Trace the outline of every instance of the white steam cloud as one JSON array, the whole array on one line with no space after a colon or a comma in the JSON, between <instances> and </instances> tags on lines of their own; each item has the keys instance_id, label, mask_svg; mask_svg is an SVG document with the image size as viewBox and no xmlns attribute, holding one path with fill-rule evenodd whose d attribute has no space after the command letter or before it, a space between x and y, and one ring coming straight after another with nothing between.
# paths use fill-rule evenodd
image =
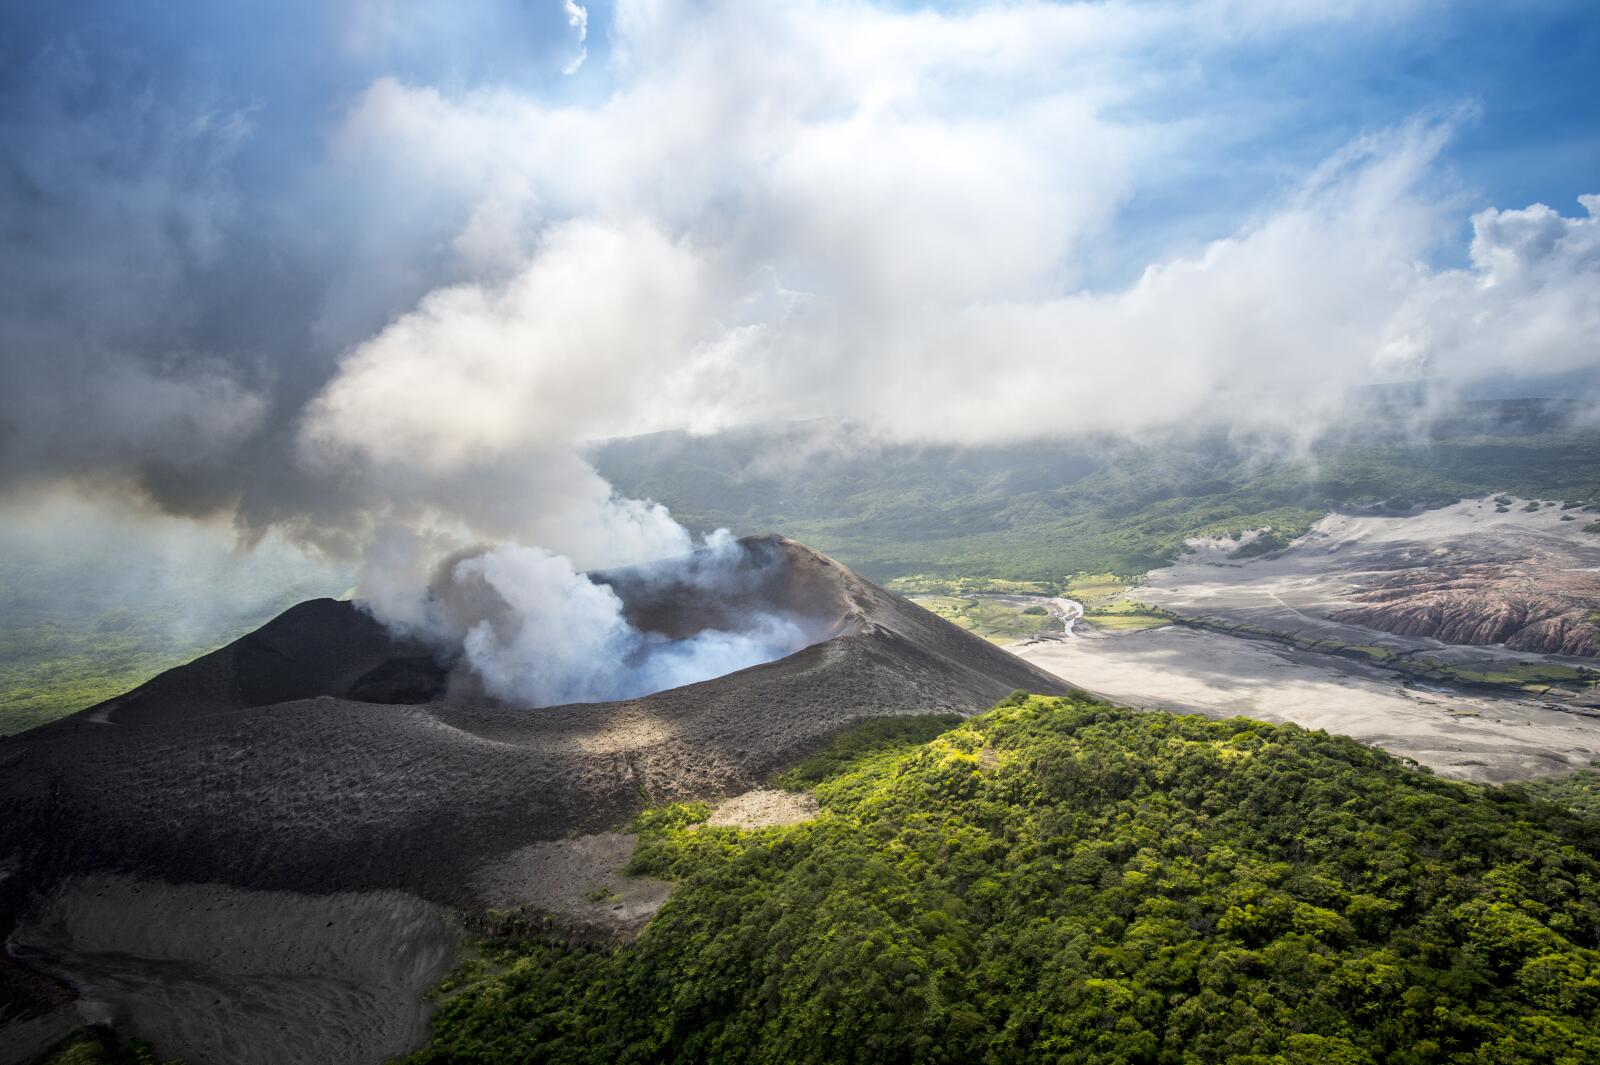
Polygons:
<instances>
[{"instance_id":1,"label":"white steam cloud","mask_svg":"<svg viewBox=\"0 0 1600 1065\"><path fill-rule=\"evenodd\" d=\"M640 628L627 618L625 601L610 584L579 572L568 559L540 548L505 545L447 560L427 585L419 584L403 539L369 556L359 592L367 608L391 630L426 640L453 666L453 697L469 701L484 697L502 703L530 707L632 698L712 678L783 657L817 641L816 625L799 616L740 604L751 574L743 547L725 530L718 530L692 555L658 561L632 572L632 587L721 596L736 627L708 627L677 636Z\"/></svg>"}]
</instances>

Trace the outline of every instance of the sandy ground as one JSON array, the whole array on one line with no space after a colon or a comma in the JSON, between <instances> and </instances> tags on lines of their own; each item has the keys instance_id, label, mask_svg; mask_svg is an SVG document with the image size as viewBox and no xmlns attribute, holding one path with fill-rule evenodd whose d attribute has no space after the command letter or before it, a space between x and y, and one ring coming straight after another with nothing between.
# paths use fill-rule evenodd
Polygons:
<instances>
[{"instance_id":1,"label":"sandy ground","mask_svg":"<svg viewBox=\"0 0 1600 1065\"><path fill-rule=\"evenodd\" d=\"M1485 670L1508 660L1595 666L1594 659L1507 651L1504 647L1455 645L1424 637L1400 636L1334 620L1331 615L1354 605L1350 596L1368 576L1430 565L1445 568L1477 563L1537 564L1543 570L1591 573L1600 567L1600 537L1581 531L1595 516L1549 506L1526 512L1519 499L1501 514L1490 497L1403 517L1330 514L1282 553L1235 562L1226 555L1240 544L1229 541L1193 542L1196 551L1169 568L1152 571L1134 594L1139 600L1188 616L1206 616L1351 644L1380 646L1396 652L1420 652L1446 662Z\"/></svg>"},{"instance_id":2,"label":"sandy ground","mask_svg":"<svg viewBox=\"0 0 1600 1065\"><path fill-rule=\"evenodd\" d=\"M707 823L711 825L748 829L795 824L814 818L818 812L817 801L811 794L759 788L725 800L714 809Z\"/></svg>"},{"instance_id":3,"label":"sandy ground","mask_svg":"<svg viewBox=\"0 0 1600 1065\"><path fill-rule=\"evenodd\" d=\"M1174 626L1132 633L1088 632L1079 624L1077 639L1052 639L1009 648L1017 654L1077 685L1122 704L1295 723L1355 737L1459 779L1499 782L1581 768L1600 756L1600 713L1572 700L1461 691L1414 683L1380 667L1275 643ZM1541 572L1588 574L1600 565L1600 538L1582 531L1588 515L1564 522L1558 506L1527 512L1519 501L1499 513L1493 499L1480 499L1404 517L1331 514L1285 551L1238 562L1228 557L1238 542L1195 542L1195 552L1168 569L1153 571L1135 597L1183 615L1357 645L1384 647L1396 655L1419 654L1470 668L1487 669L1508 661L1594 666L1592 659L1508 651L1502 646L1463 646L1423 637L1399 636L1336 620L1330 615L1350 606L1350 594L1372 575L1483 563L1541 567Z\"/></svg>"},{"instance_id":4,"label":"sandy ground","mask_svg":"<svg viewBox=\"0 0 1600 1065\"><path fill-rule=\"evenodd\" d=\"M287 1062L317 1062L326 1065L374 1065L421 1045L427 1034L428 1006L423 994L451 968L460 946L461 930L445 910L396 891L311 896L209 885L174 885L122 876L98 875L67 880L20 922L7 942L13 956L71 982L81 992L74 1021L116 1022L190 1065L282 1065Z\"/></svg>"},{"instance_id":5,"label":"sandy ground","mask_svg":"<svg viewBox=\"0 0 1600 1065\"><path fill-rule=\"evenodd\" d=\"M484 905L496 909L529 909L568 918L582 925L615 932L636 933L665 901L673 887L670 882L647 877L627 877L623 873L637 846L637 838L630 834L609 832L538 843L518 849L474 875L473 888Z\"/></svg>"},{"instance_id":6,"label":"sandy ground","mask_svg":"<svg viewBox=\"0 0 1600 1065\"><path fill-rule=\"evenodd\" d=\"M490 909L529 910L565 918L580 926L623 935L636 935L666 900L673 886L669 881L626 875L625 870L637 847L637 837L629 833L603 832L523 846L479 870L472 878L472 888L480 905ZM714 808L708 824L748 829L797 823L817 815L816 799L806 794L758 788L727 799Z\"/></svg>"},{"instance_id":7,"label":"sandy ground","mask_svg":"<svg viewBox=\"0 0 1600 1065\"><path fill-rule=\"evenodd\" d=\"M1012 648L1022 657L1073 684L1123 705L1294 723L1354 737L1428 766L1443 775L1484 782L1498 782L1577 769L1600 757L1600 713L1550 709L1532 700L1489 697L1403 686L1394 674L1343 659L1294 650L1283 645L1173 626L1120 634L1094 634Z\"/></svg>"}]
</instances>

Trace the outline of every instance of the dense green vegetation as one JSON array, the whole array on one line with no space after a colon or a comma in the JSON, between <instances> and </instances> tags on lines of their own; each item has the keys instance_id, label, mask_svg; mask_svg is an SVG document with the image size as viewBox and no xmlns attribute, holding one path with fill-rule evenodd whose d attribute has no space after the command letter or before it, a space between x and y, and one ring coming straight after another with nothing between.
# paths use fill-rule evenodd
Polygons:
<instances>
[{"instance_id":1,"label":"dense green vegetation","mask_svg":"<svg viewBox=\"0 0 1600 1065\"><path fill-rule=\"evenodd\" d=\"M410 1065L507 1062L830 1061L1239 1063L1245 1065L1460 1062L1577 1064L1600 1059L1600 824L1515 789L1488 789L1439 779L1351 740L1291 727L1135 712L1086 701L1016 697L923 743L917 733L938 723L870 726L786 776L785 785L814 787L823 812L811 823L751 832L706 827L704 806L668 807L638 821L642 844L632 871L677 879L679 887L635 943L576 947L532 938L489 940L443 996L432 1043Z\"/></svg>"},{"instance_id":2,"label":"dense green vegetation","mask_svg":"<svg viewBox=\"0 0 1600 1065\"><path fill-rule=\"evenodd\" d=\"M596 466L626 495L655 497L687 524L704 530L724 524L740 534L777 530L826 552L879 581L897 577L995 577L1058 584L1076 573L1140 574L1171 562L1187 538L1269 527L1274 531L1246 550L1269 551L1335 508L1358 506L1398 513L1497 491L1588 506L1600 502L1600 431L1559 429L1536 412L1496 408L1437 423L1428 438L1398 435L1385 420L1352 427L1305 451L1280 440L1239 441L1224 434L1164 434L1139 441L1088 439L981 448L886 446L856 441L831 449L816 442L849 430L836 424L697 438L671 433L609 443L595 452Z\"/></svg>"},{"instance_id":3,"label":"dense green vegetation","mask_svg":"<svg viewBox=\"0 0 1600 1065\"><path fill-rule=\"evenodd\" d=\"M1148 606L1135 599L1135 584L1113 573L1077 575L1066 582L1065 594L1083 605L1085 621L1093 627L1114 631L1125 631L1155 627L1171 623L1173 616L1170 612Z\"/></svg>"},{"instance_id":4,"label":"dense green vegetation","mask_svg":"<svg viewBox=\"0 0 1600 1065\"><path fill-rule=\"evenodd\" d=\"M17 732L125 692L162 670L210 649L207 645L182 645L165 638L164 634L130 618L127 627L120 626L126 614L97 618L85 626L56 622L0 628L0 734Z\"/></svg>"},{"instance_id":5,"label":"dense green vegetation","mask_svg":"<svg viewBox=\"0 0 1600 1065\"><path fill-rule=\"evenodd\" d=\"M1061 633L1064 627L1045 607L987 597L942 595L938 596L919 596L914 600L922 607L951 622L992 642L1003 644L1044 633Z\"/></svg>"},{"instance_id":6,"label":"dense green vegetation","mask_svg":"<svg viewBox=\"0 0 1600 1065\"><path fill-rule=\"evenodd\" d=\"M884 583L889 589L906 596L932 596L939 595L962 596L989 594L1049 595L1055 591L1055 583L1011 580L1002 578L980 577L940 576L917 574L893 578Z\"/></svg>"},{"instance_id":7,"label":"dense green vegetation","mask_svg":"<svg viewBox=\"0 0 1600 1065\"><path fill-rule=\"evenodd\" d=\"M1531 795L1566 807L1586 817L1600 821L1600 771L1590 770L1581 770L1564 776L1532 779L1513 786Z\"/></svg>"},{"instance_id":8,"label":"dense green vegetation","mask_svg":"<svg viewBox=\"0 0 1600 1065\"><path fill-rule=\"evenodd\" d=\"M1063 627L1046 606L1018 597L1045 594L1045 585L993 578L938 578L923 574L890 580L887 587L912 597L920 606L986 639L1003 645L1043 633L1060 633ZM1171 624L1173 614L1144 605L1130 596L1131 583L1113 574L1082 574L1058 583L1062 594L1078 601L1084 608L1083 619L1093 627L1114 631L1129 631Z\"/></svg>"}]
</instances>

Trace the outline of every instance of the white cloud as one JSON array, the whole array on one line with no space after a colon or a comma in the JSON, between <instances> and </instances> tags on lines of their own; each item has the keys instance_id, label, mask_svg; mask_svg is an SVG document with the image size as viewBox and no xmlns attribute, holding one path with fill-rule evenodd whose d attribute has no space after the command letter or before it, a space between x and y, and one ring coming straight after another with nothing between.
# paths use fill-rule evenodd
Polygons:
<instances>
[{"instance_id":1,"label":"white cloud","mask_svg":"<svg viewBox=\"0 0 1600 1065\"><path fill-rule=\"evenodd\" d=\"M1594 218L1568 219L1544 207L1479 213L1469 264L1430 267L1461 225L1462 200L1439 192L1438 159L1458 117L1422 120L1351 143L1228 235L1160 258L1122 288L1083 288L1088 251L1115 236L1120 211L1152 170L1181 165L1223 129L1214 118L1159 121L1136 101L1181 91L1194 70L1150 64L1174 48L1200 58L1241 34L1280 35L1351 17L1347 4L1007 5L954 13L888 11L859 3L682 6L669 0L622 0L611 32L621 88L597 103L556 105L505 89L453 92L381 80L352 109L338 138L343 151L393 180L448 188L466 204L454 242L465 280L439 288L349 354L306 418L301 444L314 463L351 466L392 485L470 483L593 436L831 414L853 415L889 437L990 440L1072 429L1121 429L1249 407L1302 422L1355 386L1425 371L1439 376L1593 365L1598 273ZM593 513L611 505L589 491Z\"/></svg>"},{"instance_id":2,"label":"white cloud","mask_svg":"<svg viewBox=\"0 0 1600 1065\"><path fill-rule=\"evenodd\" d=\"M618 499L575 450L584 438L685 425L696 430L827 414L854 415L867 438L986 440L1264 409L1302 424L1352 386L1411 375L1563 370L1597 363L1596 206L1489 204L1454 186L1439 158L1459 114L1381 128L1339 151L1329 130L1369 113L1370 97L1344 107L1318 80L1349 54L1351 86L1377 57L1404 53L1450 22L1444 0L977 1L948 10L855 0L617 0L592 58L588 4L571 0L535 11L519 0L432 7L363 0L330 18L282 6L277 36L315 59L306 76L285 79L281 63L182 62L169 26L100 45L19 37L23 89L0 116L19 152L0 311L10 389L0 397L0 488L85 477L136 486L176 513L232 513L251 534L276 525L345 549L394 521L453 545L517 536L597 565L681 547L684 534L657 507ZM218 45L207 22L181 39Z\"/></svg>"},{"instance_id":3,"label":"white cloud","mask_svg":"<svg viewBox=\"0 0 1600 1065\"><path fill-rule=\"evenodd\" d=\"M563 75L571 75L577 72L587 58L587 49L583 47L587 39L588 13L586 8L571 0L563 0L563 10L569 25L576 31L576 42L579 47L577 54L562 68Z\"/></svg>"},{"instance_id":4,"label":"white cloud","mask_svg":"<svg viewBox=\"0 0 1600 1065\"><path fill-rule=\"evenodd\" d=\"M309 413L307 438L314 446L349 453L382 464L445 474L533 446L548 446L628 429L630 420L613 415L652 403L656 373L693 345L706 311L702 261L687 243L673 243L652 226L572 221L551 228L523 270L501 285L466 284L434 291L418 307L353 352Z\"/></svg>"}]
</instances>

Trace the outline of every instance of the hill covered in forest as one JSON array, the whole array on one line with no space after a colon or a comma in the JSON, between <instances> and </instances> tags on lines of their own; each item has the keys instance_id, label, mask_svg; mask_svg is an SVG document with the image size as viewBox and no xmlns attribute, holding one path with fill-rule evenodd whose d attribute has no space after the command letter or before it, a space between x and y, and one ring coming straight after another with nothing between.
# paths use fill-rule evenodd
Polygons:
<instances>
[{"instance_id":1,"label":"hill covered in forest","mask_svg":"<svg viewBox=\"0 0 1600 1065\"><path fill-rule=\"evenodd\" d=\"M1140 435L1055 437L1015 444L966 447L884 442L845 422L796 423L704 436L673 432L606 442L591 453L596 467L625 495L654 498L690 527L750 533L775 530L812 544L879 582L916 574L1060 582L1078 573L1136 575L1173 562L1189 538L1271 527L1254 552L1281 545L1336 508L1371 508L1396 514L1498 492L1600 507L1600 432L1552 401L1476 403L1418 426L1404 413L1375 412L1328 429L1313 442L1220 430L1172 429Z\"/></svg>"},{"instance_id":2,"label":"hill covered in forest","mask_svg":"<svg viewBox=\"0 0 1600 1065\"><path fill-rule=\"evenodd\" d=\"M977 718L877 722L852 732L778 781L815 791L822 813L809 823L751 831L708 826L705 805L675 805L641 815L633 872L674 879L678 888L635 942L598 944L501 927L442 989L434 1039L409 1065L506 1062L813 1061L1292 1063L1581 1062L1600 1060L1600 823L1519 790L1448 782L1352 740L1286 726L1130 711L1086 700L1018 696Z\"/></svg>"}]
</instances>

